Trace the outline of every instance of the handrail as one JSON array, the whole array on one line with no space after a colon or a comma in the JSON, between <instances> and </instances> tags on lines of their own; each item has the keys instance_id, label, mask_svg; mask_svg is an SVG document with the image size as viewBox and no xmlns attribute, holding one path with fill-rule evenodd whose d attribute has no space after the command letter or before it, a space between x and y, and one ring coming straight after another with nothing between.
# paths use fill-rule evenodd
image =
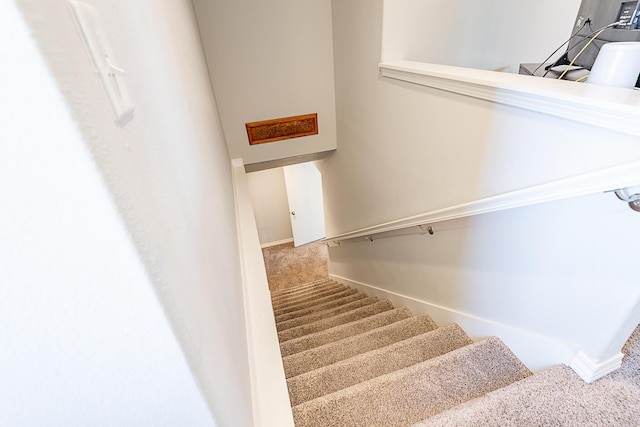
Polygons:
<instances>
[{"instance_id":1,"label":"handrail","mask_svg":"<svg viewBox=\"0 0 640 427\"><path fill-rule=\"evenodd\" d=\"M440 222L494 212L547 202L576 197L596 193L613 191L640 184L640 160L629 163L607 168L509 192L404 218L352 231L329 236L324 239L330 246L354 239L368 238L371 242L377 236L386 233L390 237L388 233L422 226L422 233L430 226ZM415 230L407 234L414 234L419 232Z\"/></svg>"},{"instance_id":2,"label":"handrail","mask_svg":"<svg viewBox=\"0 0 640 427\"><path fill-rule=\"evenodd\" d=\"M405 236L417 234L424 235L428 234L433 236L435 233L435 229L430 225L421 225L423 224L415 226L408 226L400 229L368 234L364 236L342 239L337 239L327 238L323 239L324 243L329 247L340 246L345 241L352 241L363 238L369 242L373 242L380 239Z\"/></svg>"}]
</instances>

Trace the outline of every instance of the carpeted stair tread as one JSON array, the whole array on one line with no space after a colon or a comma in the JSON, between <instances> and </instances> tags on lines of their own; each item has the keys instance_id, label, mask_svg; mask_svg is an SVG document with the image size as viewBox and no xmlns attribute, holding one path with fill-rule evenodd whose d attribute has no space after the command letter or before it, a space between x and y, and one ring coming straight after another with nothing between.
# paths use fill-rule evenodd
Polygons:
<instances>
[{"instance_id":1,"label":"carpeted stair tread","mask_svg":"<svg viewBox=\"0 0 640 427\"><path fill-rule=\"evenodd\" d=\"M591 384L584 382L567 366L559 365L537 373L532 376L425 420L414 425L419 427L446 426L567 426L640 426L640 389L627 382L614 380L607 376Z\"/></svg>"},{"instance_id":2,"label":"carpeted stair tread","mask_svg":"<svg viewBox=\"0 0 640 427\"><path fill-rule=\"evenodd\" d=\"M409 425L446 410L454 406L529 376L530 372L498 338L489 338L415 365L363 382L342 390L317 398L293 407L294 420L297 427L308 426L383 426L388 427Z\"/></svg>"},{"instance_id":3,"label":"carpeted stair tread","mask_svg":"<svg viewBox=\"0 0 640 427\"><path fill-rule=\"evenodd\" d=\"M469 338L455 325L438 328L428 316L412 316L408 309L391 309L356 320L340 318L358 311L366 306L347 311L353 302L368 299L366 295L331 280L326 279L271 293L279 332L280 345L296 426L524 426L640 426L640 324L622 351L626 354L621 368L591 384L584 383L574 372L563 364L532 375L499 339L493 338L469 344ZM290 339L285 334L306 333L316 329L320 331ZM343 320L348 322L334 326L330 324Z\"/></svg>"},{"instance_id":4,"label":"carpeted stair tread","mask_svg":"<svg viewBox=\"0 0 640 427\"><path fill-rule=\"evenodd\" d=\"M282 359L287 379L358 355L373 350L434 330L438 327L428 315L422 315L409 317L389 324L367 330L362 333L287 356Z\"/></svg>"},{"instance_id":5,"label":"carpeted stair tread","mask_svg":"<svg viewBox=\"0 0 640 427\"><path fill-rule=\"evenodd\" d=\"M299 404L385 374L408 367L473 343L467 335L459 326L454 324L412 337L381 348L357 355L353 357L288 379L287 382L292 406Z\"/></svg>"},{"instance_id":6,"label":"carpeted stair tread","mask_svg":"<svg viewBox=\"0 0 640 427\"><path fill-rule=\"evenodd\" d=\"M640 325L638 325L633 333L622 349L622 351L625 355L621 367L607 376L607 378L618 381L625 381L637 387L640 387Z\"/></svg>"},{"instance_id":7,"label":"carpeted stair tread","mask_svg":"<svg viewBox=\"0 0 640 427\"><path fill-rule=\"evenodd\" d=\"M361 294L357 289L346 288L336 292L320 296L318 299L313 300L298 302L282 308L273 310L275 316L280 316L309 308L313 308L319 305L326 304L349 296Z\"/></svg>"},{"instance_id":8,"label":"carpeted stair tread","mask_svg":"<svg viewBox=\"0 0 640 427\"><path fill-rule=\"evenodd\" d=\"M376 297L368 297L356 300L335 307L331 307L324 310L308 314L308 315L280 322L276 324L277 330L280 332L295 327L311 323L351 311L381 301Z\"/></svg>"},{"instance_id":9,"label":"carpeted stair tread","mask_svg":"<svg viewBox=\"0 0 640 427\"><path fill-rule=\"evenodd\" d=\"M327 283L336 282L331 279L325 278L322 279L288 288L271 291L271 298L273 299L278 297L283 296L294 294L301 291L310 289L322 285L323 283Z\"/></svg>"},{"instance_id":10,"label":"carpeted stair tread","mask_svg":"<svg viewBox=\"0 0 640 427\"><path fill-rule=\"evenodd\" d=\"M320 294L313 298L300 300L295 302L278 307L279 308L274 307L274 315L277 316L302 309L311 307L345 297L346 296L357 294L359 291L349 288L343 288L333 292Z\"/></svg>"},{"instance_id":11,"label":"carpeted stair tread","mask_svg":"<svg viewBox=\"0 0 640 427\"><path fill-rule=\"evenodd\" d=\"M341 284L334 282L328 282L313 287L305 290L302 290L294 294L280 296L271 298L272 307L276 308L282 306L293 303L297 300L329 291L339 289L346 289L347 287Z\"/></svg>"},{"instance_id":12,"label":"carpeted stair tread","mask_svg":"<svg viewBox=\"0 0 640 427\"><path fill-rule=\"evenodd\" d=\"M272 294L271 300L272 304L276 304L281 303L298 298L324 290L340 287L344 287L344 285L334 281L328 281L317 283L312 286L300 289L295 291L288 294L273 296Z\"/></svg>"},{"instance_id":13,"label":"carpeted stair tread","mask_svg":"<svg viewBox=\"0 0 640 427\"><path fill-rule=\"evenodd\" d=\"M405 307L387 311L352 322L334 327L323 331L284 342L280 344L282 356L284 357L337 341L360 334L369 330L394 323L404 319L410 318L413 314Z\"/></svg>"},{"instance_id":14,"label":"carpeted stair tread","mask_svg":"<svg viewBox=\"0 0 640 427\"><path fill-rule=\"evenodd\" d=\"M276 323L277 323L308 315L320 311L335 307L368 297L366 294L357 292L335 300L332 300L323 304L316 305L280 315L275 317Z\"/></svg>"},{"instance_id":15,"label":"carpeted stair tread","mask_svg":"<svg viewBox=\"0 0 640 427\"><path fill-rule=\"evenodd\" d=\"M348 323L368 317L385 311L389 311L394 309L393 305L388 300L380 301L370 305L352 310L348 312L337 315L311 323L306 324L278 332L278 338L281 343L310 334L318 332L343 324Z\"/></svg>"},{"instance_id":16,"label":"carpeted stair tread","mask_svg":"<svg viewBox=\"0 0 640 427\"><path fill-rule=\"evenodd\" d=\"M338 293L347 290L351 289L351 288L338 284L332 284L332 285L304 293L304 294L278 301L272 301L272 305L275 311L281 310L306 302L312 302L320 298Z\"/></svg>"}]
</instances>

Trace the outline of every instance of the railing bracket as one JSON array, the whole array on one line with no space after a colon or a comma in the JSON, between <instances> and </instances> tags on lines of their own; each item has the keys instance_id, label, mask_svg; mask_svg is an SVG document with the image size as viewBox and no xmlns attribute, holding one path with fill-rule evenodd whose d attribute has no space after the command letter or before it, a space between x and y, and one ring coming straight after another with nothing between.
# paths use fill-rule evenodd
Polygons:
<instances>
[{"instance_id":1,"label":"railing bracket","mask_svg":"<svg viewBox=\"0 0 640 427\"><path fill-rule=\"evenodd\" d=\"M434 234L434 231L432 226L419 225L418 227L423 231L424 231L432 235Z\"/></svg>"},{"instance_id":2,"label":"railing bracket","mask_svg":"<svg viewBox=\"0 0 640 427\"><path fill-rule=\"evenodd\" d=\"M635 211L640 212L640 186L635 186L633 187L628 187L616 190L615 190L614 194L621 200L628 203L629 207Z\"/></svg>"}]
</instances>

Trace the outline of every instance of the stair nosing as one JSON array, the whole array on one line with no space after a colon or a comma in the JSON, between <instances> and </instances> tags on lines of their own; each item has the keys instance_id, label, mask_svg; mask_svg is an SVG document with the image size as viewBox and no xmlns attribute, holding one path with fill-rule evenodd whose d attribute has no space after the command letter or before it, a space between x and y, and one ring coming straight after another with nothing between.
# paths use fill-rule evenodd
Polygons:
<instances>
[{"instance_id":1,"label":"stair nosing","mask_svg":"<svg viewBox=\"0 0 640 427\"><path fill-rule=\"evenodd\" d=\"M357 311L365 311L366 308L377 306L381 308L381 312L391 310L395 307L387 300L382 300L368 306L361 307L357 309L321 320L296 327L283 331L278 333L278 337L281 343L288 341L292 339L299 338L299 336L293 338L283 339L279 335L288 335L283 333L292 331L298 328L302 328L306 326L307 328L312 329L312 325L318 325L323 322L327 322L331 319L335 319L341 317L347 317L347 315L352 314ZM334 325L314 331L302 334L301 336L307 335L327 329L331 328L339 325ZM346 321L340 324L350 323L350 321ZM373 314L379 314L379 312ZM354 320L360 320L359 318ZM298 329L301 331L303 329Z\"/></svg>"},{"instance_id":2,"label":"stair nosing","mask_svg":"<svg viewBox=\"0 0 640 427\"><path fill-rule=\"evenodd\" d=\"M346 296L353 295L360 293L356 290L347 288L338 292L328 294L324 295L317 299L311 299L303 301L300 301L295 304L290 305L286 307L278 308L274 308L274 315L278 316L302 309L309 308L314 306L318 304L322 304L342 298Z\"/></svg>"},{"instance_id":3,"label":"stair nosing","mask_svg":"<svg viewBox=\"0 0 640 427\"><path fill-rule=\"evenodd\" d=\"M329 289L335 287L346 286L342 284L334 281L328 281L319 283L318 283L303 289L299 289L286 294L276 295L271 295L271 301L275 303L275 302L284 301L297 298L304 295L325 289Z\"/></svg>"},{"instance_id":4,"label":"stair nosing","mask_svg":"<svg viewBox=\"0 0 640 427\"><path fill-rule=\"evenodd\" d=\"M353 404L352 400L359 398L365 398L367 394L371 395L370 390L374 389L378 390L390 388L409 378L413 379L413 383L434 373L429 368L436 369L442 364L453 358L455 363L457 357L466 362L467 358L463 357L464 353L474 351L481 346L488 345L499 346L501 350L506 351L517 367L512 374L521 378L514 380L510 384L532 375L524 365L502 341L495 337L490 337L432 359L359 383L345 389L339 390L302 403L293 407L294 419L305 414L305 409L312 411L320 405L320 408L330 408L333 414L340 414L340 404ZM461 403L469 401L479 396L473 396L472 392L461 401L457 401L455 397L451 398L451 402L445 403L433 413L429 413L425 418L432 416L445 411ZM481 394L487 394L509 384L502 384ZM421 421L424 417L413 421L407 421L412 424ZM436 388L442 385L434 382ZM416 374L419 378L413 378ZM406 384L412 384L411 380Z\"/></svg>"},{"instance_id":5,"label":"stair nosing","mask_svg":"<svg viewBox=\"0 0 640 427\"><path fill-rule=\"evenodd\" d=\"M304 308L291 312L285 313L275 316L276 323L283 321L292 319L304 316L304 315L323 310L318 308L321 306L333 304L344 299L354 298L353 301L363 299L368 297L365 293L356 292L335 300L330 300L324 303L317 306L313 306ZM338 304L335 306L342 305L343 304ZM289 318L282 319L287 316ZM301 313L306 311L308 313Z\"/></svg>"},{"instance_id":6,"label":"stair nosing","mask_svg":"<svg viewBox=\"0 0 640 427\"><path fill-rule=\"evenodd\" d=\"M387 325L412 317L411 312L405 307L400 307L371 316L367 318L360 319L353 322L340 325L312 334L293 339L280 344L282 356L287 357L300 352L308 350L337 341L344 339L357 334L347 335L341 338L327 341L323 344L312 346L299 351L288 352L288 347L298 347L295 345L304 341L308 342L314 338L318 338L322 336L330 336L338 331L342 332L343 330L361 326L368 322L381 318L397 316L402 316L398 320L394 320L383 325Z\"/></svg>"},{"instance_id":7,"label":"stair nosing","mask_svg":"<svg viewBox=\"0 0 640 427\"><path fill-rule=\"evenodd\" d=\"M337 375L343 375L342 380L347 378L359 367L366 366L366 370L357 373L359 381L347 385L339 384L339 388L323 393L325 395L351 386L361 382L429 360L473 343L467 334L456 323L418 334L382 347L358 354L352 357L341 360L287 379L287 384L290 391L292 406L312 399L299 400L293 392L302 392L315 386L316 381L323 382L332 377L335 381ZM415 354L409 354L409 347L419 346L426 346ZM381 366L384 369L393 369L388 371L381 370L379 374L371 370L372 366ZM302 388L291 389L297 383L301 383ZM363 379L362 375L372 375ZM427 349L425 341L430 343ZM380 358L384 356L384 363ZM340 370L345 372L335 373ZM371 360L376 364L372 365ZM348 380L355 380L353 377Z\"/></svg>"},{"instance_id":8,"label":"stair nosing","mask_svg":"<svg viewBox=\"0 0 640 427\"><path fill-rule=\"evenodd\" d=\"M325 319L326 319L347 313L356 309L365 307L369 305L373 305L381 300L377 297L373 296L367 296L367 297L329 308L303 316L276 323L277 328L286 322L295 323L303 322L302 323L280 329L278 329L278 332L290 329L294 327L300 326L322 320L322 316L326 316ZM354 306L352 310L343 311L335 313L340 310L344 310L348 306ZM310 319L317 317L320 316L320 319L314 320L316 321ZM359 303L363 303L362 305L358 305Z\"/></svg>"}]
</instances>

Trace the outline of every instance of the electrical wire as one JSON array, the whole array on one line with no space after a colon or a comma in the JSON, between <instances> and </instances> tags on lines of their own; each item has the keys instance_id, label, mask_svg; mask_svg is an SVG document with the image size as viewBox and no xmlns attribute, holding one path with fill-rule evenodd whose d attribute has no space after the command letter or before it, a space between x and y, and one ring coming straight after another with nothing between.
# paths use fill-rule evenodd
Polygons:
<instances>
[{"instance_id":1,"label":"electrical wire","mask_svg":"<svg viewBox=\"0 0 640 427\"><path fill-rule=\"evenodd\" d=\"M573 47L567 49L567 50L564 55L553 63L546 67L545 68L545 72L542 76L542 77L546 77L549 72L555 67L559 65L558 62L561 59L568 59L568 54L573 50L577 48L583 43L585 43L588 39L590 37L597 33L597 31L592 31L592 32L583 37L582 40L578 41Z\"/></svg>"},{"instance_id":2,"label":"electrical wire","mask_svg":"<svg viewBox=\"0 0 640 427\"><path fill-rule=\"evenodd\" d=\"M570 48L564 53L566 57L570 52L579 47L583 43L584 43L591 37L602 30L612 25L618 24L618 22L609 25L595 30L592 29L591 22L590 18L588 18L583 25L572 37L573 38L577 36L579 31L581 31L585 24L589 24L589 29L592 30L589 34L585 35L582 40L578 41L574 46ZM552 68L559 64L553 63L547 67L545 73L541 76L546 78L546 76ZM554 55L553 54L549 56L549 58ZM548 58L544 61L548 60ZM556 53L558 49L557 48Z\"/></svg>"},{"instance_id":3,"label":"electrical wire","mask_svg":"<svg viewBox=\"0 0 640 427\"><path fill-rule=\"evenodd\" d=\"M576 37L585 27L588 23L590 26L590 19L587 19L577 31L568 39L563 43L552 53L544 60L538 66L532 73L532 75L536 75L534 74L554 55L563 47Z\"/></svg>"},{"instance_id":4,"label":"electrical wire","mask_svg":"<svg viewBox=\"0 0 640 427\"><path fill-rule=\"evenodd\" d=\"M621 25L621 21L617 21L603 27L597 31L595 35L593 35L585 45L578 53L574 58L557 79L560 80L564 77L571 68L575 62L578 58L595 39L604 31L609 28L617 25Z\"/></svg>"}]
</instances>

